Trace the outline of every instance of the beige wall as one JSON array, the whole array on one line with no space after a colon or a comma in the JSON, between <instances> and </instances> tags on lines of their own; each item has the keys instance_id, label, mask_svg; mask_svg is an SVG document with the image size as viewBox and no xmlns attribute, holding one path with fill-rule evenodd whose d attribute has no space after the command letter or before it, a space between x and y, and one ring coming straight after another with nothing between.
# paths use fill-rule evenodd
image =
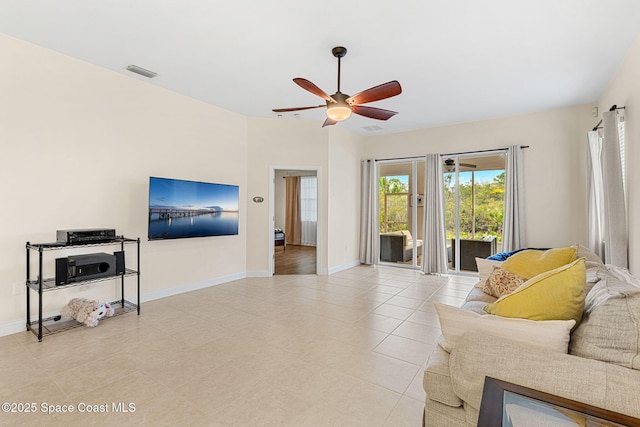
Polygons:
<instances>
[{"instance_id":1,"label":"beige wall","mask_svg":"<svg viewBox=\"0 0 640 427\"><path fill-rule=\"evenodd\" d=\"M598 101L599 112L607 111L612 105L625 106L625 126L628 203L629 237L629 267L631 272L636 275L640 272L640 221L640 170L637 166L640 162L640 79L640 38L638 38L633 45L608 87Z\"/></svg>"},{"instance_id":2,"label":"beige wall","mask_svg":"<svg viewBox=\"0 0 640 427\"><path fill-rule=\"evenodd\" d=\"M25 311L25 242L55 242L57 229L100 227L114 227L119 234L141 238L142 292L148 299L243 276L246 270L247 203L246 198L248 124L245 117L70 58L5 36L0 36L1 101L0 106L0 188L2 237L0 241L0 333L23 330ZM169 241L146 242L149 175L240 185L240 214L239 235ZM105 282L45 294L45 312L57 312L70 297L85 296L107 298L114 293L115 285ZM48 253L46 276L53 276L53 260L62 253ZM112 249L99 247L95 252Z\"/></svg>"},{"instance_id":3,"label":"beige wall","mask_svg":"<svg viewBox=\"0 0 640 427\"><path fill-rule=\"evenodd\" d=\"M586 243L586 169L585 165L586 153L585 145L586 131L593 126L593 118L590 114L592 106L581 106L497 119L465 123L401 133L366 137L363 145L365 158L388 158L420 156L430 153L452 153L502 148L512 145L530 145L524 152L525 166L525 207L527 214L526 232L528 245L534 247L552 247L577 243Z\"/></svg>"},{"instance_id":4,"label":"beige wall","mask_svg":"<svg viewBox=\"0 0 640 427\"><path fill-rule=\"evenodd\" d=\"M247 259L247 271L250 276L265 276L269 269L269 246L273 244L273 232L270 225L270 175L272 169L289 169L299 167L318 168L319 201L322 205L318 226L318 248L320 255L318 269L327 270L327 215L326 211L327 189L328 146L327 148L328 133L327 129L322 129L318 121L250 118L248 138L248 170L247 187L249 201L256 196L264 196L265 202L259 203L249 202L248 210Z\"/></svg>"},{"instance_id":5,"label":"beige wall","mask_svg":"<svg viewBox=\"0 0 640 427\"><path fill-rule=\"evenodd\" d=\"M313 120L297 120L249 118L248 197L261 196L265 198L265 203L249 203L248 221L247 272L252 276L266 275L269 268L269 246L273 245L269 214L270 175L272 169L317 169L318 175L320 214L318 224L318 273L325 274L339 269L345 265L353 265L358 258L357 248L359 212L359 163L362 138L338 127L322 128L320 122ZM337 209L337 219L330 224L329 220ZM334 226L341 230L336 232Z\"/></svg>"},{"instance_id":6,"label":"beige wall","mask_svg":"<svg viewBox=\"0 0 640 427\"><path fill-rule=\"evenodd\" d=\"M343 129L338 126L330 127L329 152L329 166L328 231L328 247L329 273L359 264L360 191L362 147L362 138Z\"/></svg>"}]
</instances>

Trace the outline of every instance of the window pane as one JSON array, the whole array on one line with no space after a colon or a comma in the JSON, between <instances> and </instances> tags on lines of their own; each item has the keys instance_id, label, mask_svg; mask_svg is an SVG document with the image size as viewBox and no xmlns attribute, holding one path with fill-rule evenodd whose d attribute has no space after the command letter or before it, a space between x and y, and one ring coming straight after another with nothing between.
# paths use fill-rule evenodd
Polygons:
<instances>
[{"instance_id":1,"label":"window pane","mask_svg":"<svg viewBox=\"0 0 640 427\"><path fill-rule=\"evenodd\" d=\"M300 192L301 200L301 221L317 221L317 177L313 176L301 176L301 188Z\"/></svg>"}]
</instances>

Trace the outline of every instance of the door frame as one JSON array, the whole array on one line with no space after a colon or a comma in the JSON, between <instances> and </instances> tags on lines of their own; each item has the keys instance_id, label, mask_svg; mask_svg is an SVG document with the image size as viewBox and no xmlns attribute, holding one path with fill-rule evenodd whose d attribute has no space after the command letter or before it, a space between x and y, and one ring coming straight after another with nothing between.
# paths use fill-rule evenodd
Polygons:
<instances>
[{"instance_id":1,"label":"door frame","mask_svg":"<svg viewBox=\"0 0 640 427\"><path fill-rule=\"evenodd\" d=\"M310 166L296 166L270 165L270 172L269 208L268 219L269 226L268 259L268 277L273 276L275 272L275 251L274 244L275 214L275 176L277 170L288 170L315 171L315 175L317 179L317 217L318 219L316 231L316 270L315 274L317 275L321 265L320 261L323 248L322 231L322 223L321 219L322 205L323 200L320 196L322 193L322 188L321 171L320 167Z\"/></svg>"}]
</instances>

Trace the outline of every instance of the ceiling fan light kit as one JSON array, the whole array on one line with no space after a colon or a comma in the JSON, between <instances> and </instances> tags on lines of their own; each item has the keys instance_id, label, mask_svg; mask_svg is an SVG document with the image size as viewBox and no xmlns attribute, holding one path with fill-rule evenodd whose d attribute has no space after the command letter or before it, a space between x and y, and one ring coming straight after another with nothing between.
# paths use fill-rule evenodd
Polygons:
<instances>
[{"instance_id":1,"label":"ceiling fan light kit","mask_svg":"<svg viewBox=\"0 0 640 427\"><path fill-rule=\"evenodd\" d=\"M339 92L331 96L337 101L333 103L328 101L327 102L327 107L326 114L328 118L332 120L337 122L342 121L347 119L351 116L352 112L351 106L345 100L349 97Z\"/></svg>"},{"instance_id":2,"label":"ceiling fan light kit","mask_svg":"<svg viewBox=\"0 0 640 427\"><path fill-rule=\"evenodd\" d=\"M395 80L370 88L352 96L341 93L340 87L341 58L345 56L347 51L346 48L340 46L332 48L332 55L338 59L338 85L336 93L330 96L310 81L303 78L294 78L293 81L301 87L311 93L324 99L327 104L317 106L273 109L276 113L288 112L318 108L326 108L326 112L327 118L323 124L323 127L336 124L338 122L348 119L352 113L379 120L386 120L398 113L393 111L360 105L367 103L377 101L398 95L402 92L400 84Z\"/></svg>"}]
</instances>

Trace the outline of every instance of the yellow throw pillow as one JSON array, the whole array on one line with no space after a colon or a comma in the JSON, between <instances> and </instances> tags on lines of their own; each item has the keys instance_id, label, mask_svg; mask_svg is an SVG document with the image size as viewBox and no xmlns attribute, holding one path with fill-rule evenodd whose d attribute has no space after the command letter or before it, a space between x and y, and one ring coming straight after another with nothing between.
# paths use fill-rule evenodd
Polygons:
<instances>
[{"instance_id":1,"label":"yellow throw pillow","mask_svg":"<svg viewBox=\"0 0 640 427\"><path fill-rule=\"evenodd\" d=\"M525 250L517 253L509 257L502 265L503 268L519 276L529 279L542 273L562 266L572 262L576 259L576 249L572 247L555 248L544 251L536 250Z\"/></svg>"},{"instance_id":2,"label":"yellow throw pillow","mask_svg":"<svg viewBox=\"0 0 640 427\"><path fill-rule=\"evenodd\" d=\"M571 263L538 275L527 281L510 294L503 296L493 303L487 305L483 308L487 313L507 317L523 318L533 320L568 320L572 319L579 323L582 317L585 301L586 268L584 259L581 258Z\"/></svg>"}]
</instances>

